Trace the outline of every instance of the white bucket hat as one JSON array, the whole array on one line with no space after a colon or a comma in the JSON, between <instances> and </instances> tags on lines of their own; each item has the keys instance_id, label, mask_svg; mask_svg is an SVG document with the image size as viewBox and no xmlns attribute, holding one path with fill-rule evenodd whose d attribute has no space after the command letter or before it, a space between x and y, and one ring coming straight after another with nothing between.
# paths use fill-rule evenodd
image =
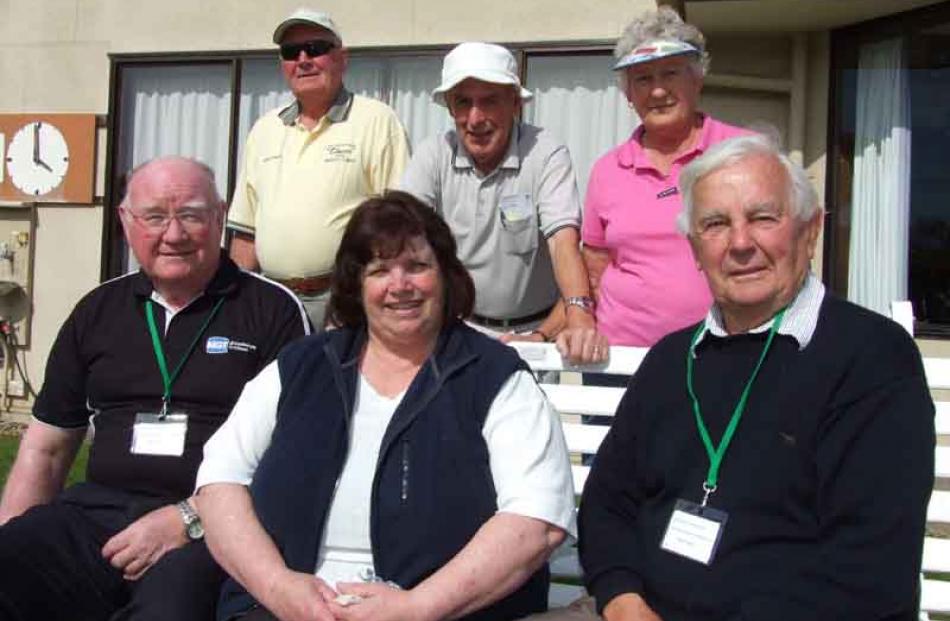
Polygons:
<instances>
[{"instance_id":1,"label":"white bucket hat","mask_svg":"<svg viewBox=\"0 0 950 621\"><path fill-rule=\"evenodd\" d=\"M276 28L273 34L273 42L279 45L286 31L293 26L298 25L306 25L319 27L327 30L332 33L339 42L342 42L342 37L339 30L328 13L301 7L296 10L285 18Z\"/></svg>"},{"instance_id":2,"label":"white bucket hat","mask_svg":"<svg viewBox=\"0 0 950 621\"><path fill-rule=\"evenodd\" d=\"M491 83L511 85L517 88L522 101L529 101L533 96L531 92L521 86L515 59L510 51L499 45L477 42L467 42L458 45L445 56L442 71L442 82L432 93L433 100L437 103L445 105L444 94L465 79L472 78Z\"/></svg>"}]
</instances>

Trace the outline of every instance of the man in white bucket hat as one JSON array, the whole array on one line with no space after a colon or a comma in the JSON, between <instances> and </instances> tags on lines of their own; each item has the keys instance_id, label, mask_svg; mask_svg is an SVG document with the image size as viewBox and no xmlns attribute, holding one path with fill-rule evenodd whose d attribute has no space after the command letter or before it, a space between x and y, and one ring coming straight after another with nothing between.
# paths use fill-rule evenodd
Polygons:
<instances>
[{"instance_id":1,"label":"man in white bucket hat","mask_svg":"<svg viewBox=\"0 0 950 621\"><path fill-rule=\"evenodd\" d=\"M470 322L507 340L555 341L569 359L586 362L601 360L607 355L606 340L596 332L587 274L578 249L581 210L573 167L567 148L544 129L518 121L522 105L533 97L521 84L513 54L501 45L469 41L456 46L444 59L441 84L433 91L433 100L447 107L456 127L423 143L413 157L400 185L437 210L445 218L457 239L459 256L474 279L478 299Z\"/></svg>"},{"instance_id":2,"label":"man in white bucket hat","mask_svg":"<svg viewBox=\"0 0 950 621\"><path fill-rule=\"evenodd\" d=\"M276 26L272 39L279 47L279 66L295 101L260 117L250 132L244 151L243 169L232 200L227 224L233 235L230 250L232 258L243 268L260 271L291 289L303 302L316 330L322 329L334 258L344 229L354 208L370 195L379 194L397 182L410 156L405 132L394 111L384 103L352 93L343 86L348 57L339 28L327 13L300 7Z\"/></svg>"}]
</instances>

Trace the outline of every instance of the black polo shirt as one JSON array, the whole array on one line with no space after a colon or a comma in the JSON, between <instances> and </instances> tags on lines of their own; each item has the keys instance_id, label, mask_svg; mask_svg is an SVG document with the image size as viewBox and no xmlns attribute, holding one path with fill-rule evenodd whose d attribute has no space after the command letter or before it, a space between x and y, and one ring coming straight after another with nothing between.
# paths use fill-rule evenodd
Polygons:
<instances>
[{"instance_id":1,"label":"black polo shirt","mask_svg":"<svg viewBox=\"0 0 950 621\"><path fill-rule=\"evenodd\" d=\"M61 428L82 428L92 422L95 432L87 470L88 481L136 493L179 499L191 494L204 443L228 415L245 383L276 357L279 350L287 343L309 332L309 321L302 306L289 290L260 276L243 271L222 254L221 265L202 295L174 315L162 340L169 372L174 370L219 299L225 299L171 387L171 410L189 414L184 452L181 457L131 454L132 431L137 413L160 411L163 384L146 321L145 306L153 291L151 283L142 271L106 282L87 294L76 306L58 334L47 363L45 381L34 406L34 416L42 422ZM165 309L154 303L156 323L160 333L165 325Z\"/></svg>"}]
</instances>

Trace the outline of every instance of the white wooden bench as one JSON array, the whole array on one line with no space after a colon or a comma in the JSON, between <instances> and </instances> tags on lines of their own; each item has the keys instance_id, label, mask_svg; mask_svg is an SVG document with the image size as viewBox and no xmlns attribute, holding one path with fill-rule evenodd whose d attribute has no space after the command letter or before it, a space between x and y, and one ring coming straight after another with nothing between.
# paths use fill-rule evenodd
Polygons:
<instances>
[{"instance_id":1,"label":"white wooden bench","mask_svg":"<svg viewBox=\"0 0 950 621\"><path fill-rule=\"evenodd\" d=\"M547 384L542 381L542 386L561 417L568 448L571 453L574 484L577 495L581 493L589 468L581 464L581 456L594 454L608 430L607 426L581 425L580 415L603 417L610 422L625 389L571 384ZM934 491L928 509L928 534L924 542L921 608L921 619L927 619L927 613L950 613L950 550L950 491ZM548 603L552 606L564 606L583 594L581 572L576 550L573 546L563 546L551 560L552 582ZM582 371L578 367L566 366L552 344L517 343L513 345L534 371ZM647 348L612 347L609 364L584 367L583 371L628 376L635 372L647 352ZM929 385L932 390L950 390L950 359L927 358L924 362ZM936 448L935 470L938 481L937 489L950 490L950 444ZM936 425L938 435L950 437L950 401L936 401L937 414ZM942 530L942 536L934 536L934 532Z\"/></svg>"}]
</instances>

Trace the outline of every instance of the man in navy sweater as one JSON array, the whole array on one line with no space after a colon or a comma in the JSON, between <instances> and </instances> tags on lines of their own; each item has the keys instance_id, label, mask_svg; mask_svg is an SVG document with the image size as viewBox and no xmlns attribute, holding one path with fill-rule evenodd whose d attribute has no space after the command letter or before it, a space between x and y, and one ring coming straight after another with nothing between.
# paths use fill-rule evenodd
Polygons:
<instances>
[{"instance_id":1,"label":"man in navy sweater","mask_svg":"<svg viewBox=\"0 0 950 621\"><path fill-rule=\"evenodd\" d=\"M831 295L808 269L824 215L805 173L760 135L722 142L691 163L679 177L685 206L679 220L716 301L702 323L666 337L653 348L629 386L585 487L580 512L580 553L587 589L596 599L596 609L607 621L916 619L920 564L927 501L933 484L934 412L916 345L896 323ZM595 616L575 609L565 613L571 619Z\"/></svg>"}]
</instances>

